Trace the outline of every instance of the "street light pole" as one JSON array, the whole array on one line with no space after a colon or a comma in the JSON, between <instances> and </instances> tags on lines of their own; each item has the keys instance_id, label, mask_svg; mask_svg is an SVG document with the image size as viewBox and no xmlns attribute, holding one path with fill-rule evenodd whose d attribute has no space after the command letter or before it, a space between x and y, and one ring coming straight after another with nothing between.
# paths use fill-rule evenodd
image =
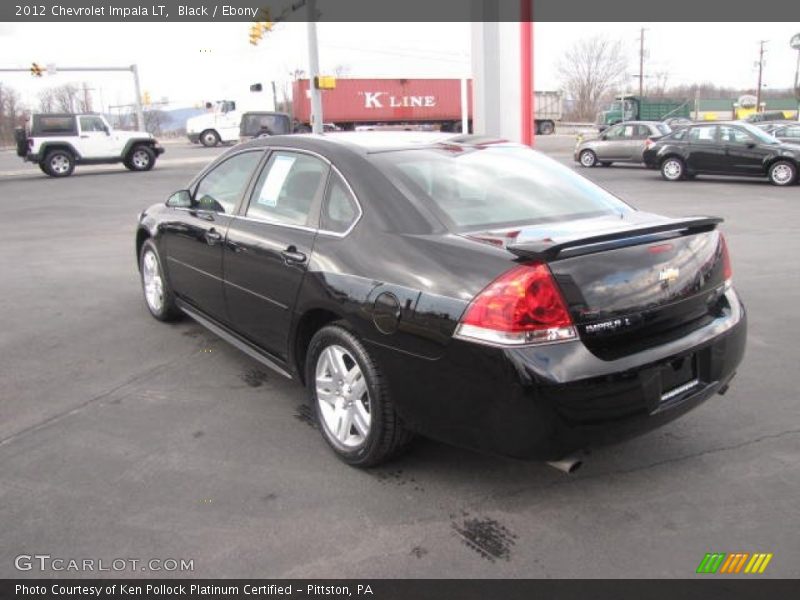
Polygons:
<instances>
[{"instance_id":1,"label":"street light pole","mask_svg":"<svg viewBox=\"0 0 800 600\"><path fill-rule=\"evenodd\" d=\"M308 0L307 6L308 10L308 20L307 24L308 34L309 70L309 89L311 97L311 118L312 132L320 135L323 131L323 120L321 94L320 90L316 86L316 81L319 74L319 62L316 23L316 0Z\"/></svg>"},{"instance_id":2,"label":"street light pole","mask_svg":"<svg viewBox=\"0 0 800 600\"><path fill-rule=\"evenodd\" d=\"M768 41L766 40L762 40L758 43L760 43L759 59L758 64L758 84L756 94L756 112L760 112L761 102L762 75L763 69L764 44Z\"/></svg>"},{"instance_id":3,"label":"street light pole","mask_svg":"<svg viewBox=\"0 0 800 600\"><path fill-rule=\"evenodd\" d=\"M791 38L790 43L791 48L796 50L798 54L796 67L794 89L795 97L798 103L798 109L797 120L800 121L800 32Z\"/></svg>"}]
</instances>

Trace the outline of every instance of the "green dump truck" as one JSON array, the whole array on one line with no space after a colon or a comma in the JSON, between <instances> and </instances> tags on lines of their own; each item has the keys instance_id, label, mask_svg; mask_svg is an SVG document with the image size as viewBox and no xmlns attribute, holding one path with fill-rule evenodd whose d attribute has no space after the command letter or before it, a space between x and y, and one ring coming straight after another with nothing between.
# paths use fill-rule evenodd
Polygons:
<instances>
[{"instance_id":1,"label":"green dump truck","mask_svg":"<svg viewBox=\"0 0 800 600\"><path fill-rule=\"evenodd\" d=\"M690 117L691 104L689 100L669 98L650 98L631 95L623 95L615 98L608 108L599 112L595 122L600 131L619 122L636 120L649 121L659 121L672 117Z\"/></svg>"}]
</instances>

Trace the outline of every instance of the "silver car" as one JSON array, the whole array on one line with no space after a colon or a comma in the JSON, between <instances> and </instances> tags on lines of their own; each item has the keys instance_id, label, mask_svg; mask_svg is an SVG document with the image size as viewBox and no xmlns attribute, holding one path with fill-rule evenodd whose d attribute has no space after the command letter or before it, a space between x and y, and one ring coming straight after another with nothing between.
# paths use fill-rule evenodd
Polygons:
<instances>
[{"instance_id":1,"label":"silver car","mask_svg":"<svg viewBox=\"0 0 800 600\"><path fill-rule=\"evenodd\" d=\"M598 165L607 166L615 162L643 163L643 153L649 140L655 140L669 133L671 129L664 122L646 121L628 121L613 126L596 135L585 138L579 134L574 151L574 160L587 168Z\"/></svg>"}]
</instances>

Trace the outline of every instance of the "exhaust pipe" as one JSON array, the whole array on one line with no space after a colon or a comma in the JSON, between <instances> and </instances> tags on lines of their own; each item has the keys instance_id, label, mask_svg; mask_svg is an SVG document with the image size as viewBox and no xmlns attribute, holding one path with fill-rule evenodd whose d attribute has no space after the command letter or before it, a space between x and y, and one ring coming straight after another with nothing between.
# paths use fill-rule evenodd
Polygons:
<instances>
[{"instance_id":1,"label":"exhaust pipe","mask_svg":"<svg viewBox=\"0 0 800 600\"><path fill-rule=\"evenodd\" d=\"M571 474L578 470L582 465L582 459L576 456L568 456L556 461L548 461L546 464L567 474Z\"/></svg>"}]
</instances>

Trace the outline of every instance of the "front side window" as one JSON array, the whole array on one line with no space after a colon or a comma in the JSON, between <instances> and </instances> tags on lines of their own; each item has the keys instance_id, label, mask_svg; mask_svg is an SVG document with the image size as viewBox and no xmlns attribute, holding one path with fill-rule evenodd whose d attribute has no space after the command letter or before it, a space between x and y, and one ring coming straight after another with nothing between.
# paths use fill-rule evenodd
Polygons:
<instances>
[{"instance_id":1,"label":"front side window","mask_svg":"<svg viewBox=\"0 0 800 600\"><path fill-rule=\"evenodd\" d=\"M101 118L96 116L81 116L79 119L81 132L105 132L106 130L105 124Z\"/></svg>"},{"instance_id":2,"label":"front side window","mask_svg":"<svg viewBox=\"0 0 800 600\"><path fill-rule=\"evenodd\" d=\"M300 153L280 151L274 153L261 173L253 191L246 214L247 217L262 219L289 225L309 226L314 201L321 192L327 177L328 165L318 158Z\"/></svg>"},{"instance_id":3,"label":"front side window","mask_svg":"<svg viewBox=\"0 0 800 600\"><path fill-rule=\"evenodd\" d=\"M240 153L229 158L212 169L201 181L194 194L195 204L198 209L228 214L232 213L237 202L243 193L263 153L261 150Z\"/></svg>"},{"instance_id":4,"label":"front side window","mask_svg":"<svg viewBox=\"0 0 800 600\"><path fill-rule=\"evenodd\" d=\"M632 210L628 205L560 163L528 149L515 146L495 146L487 148L463 148L456 145L432 148L376 153L371 160L412 200L437 214L443 223L453 231L539 223L625 213Z\"/></svg>"},{"instance_id":5,"label":"front side window","mask_svg":"<svg viewBox=\"0 0 800 600\"><path fill-rule=\"evenodd\" d=\"M720 126L720 138L723 143L734 144L744 144L751 143L755 141L748 133L736 127L724 126Z\"/></svg>"}]
</instances>

